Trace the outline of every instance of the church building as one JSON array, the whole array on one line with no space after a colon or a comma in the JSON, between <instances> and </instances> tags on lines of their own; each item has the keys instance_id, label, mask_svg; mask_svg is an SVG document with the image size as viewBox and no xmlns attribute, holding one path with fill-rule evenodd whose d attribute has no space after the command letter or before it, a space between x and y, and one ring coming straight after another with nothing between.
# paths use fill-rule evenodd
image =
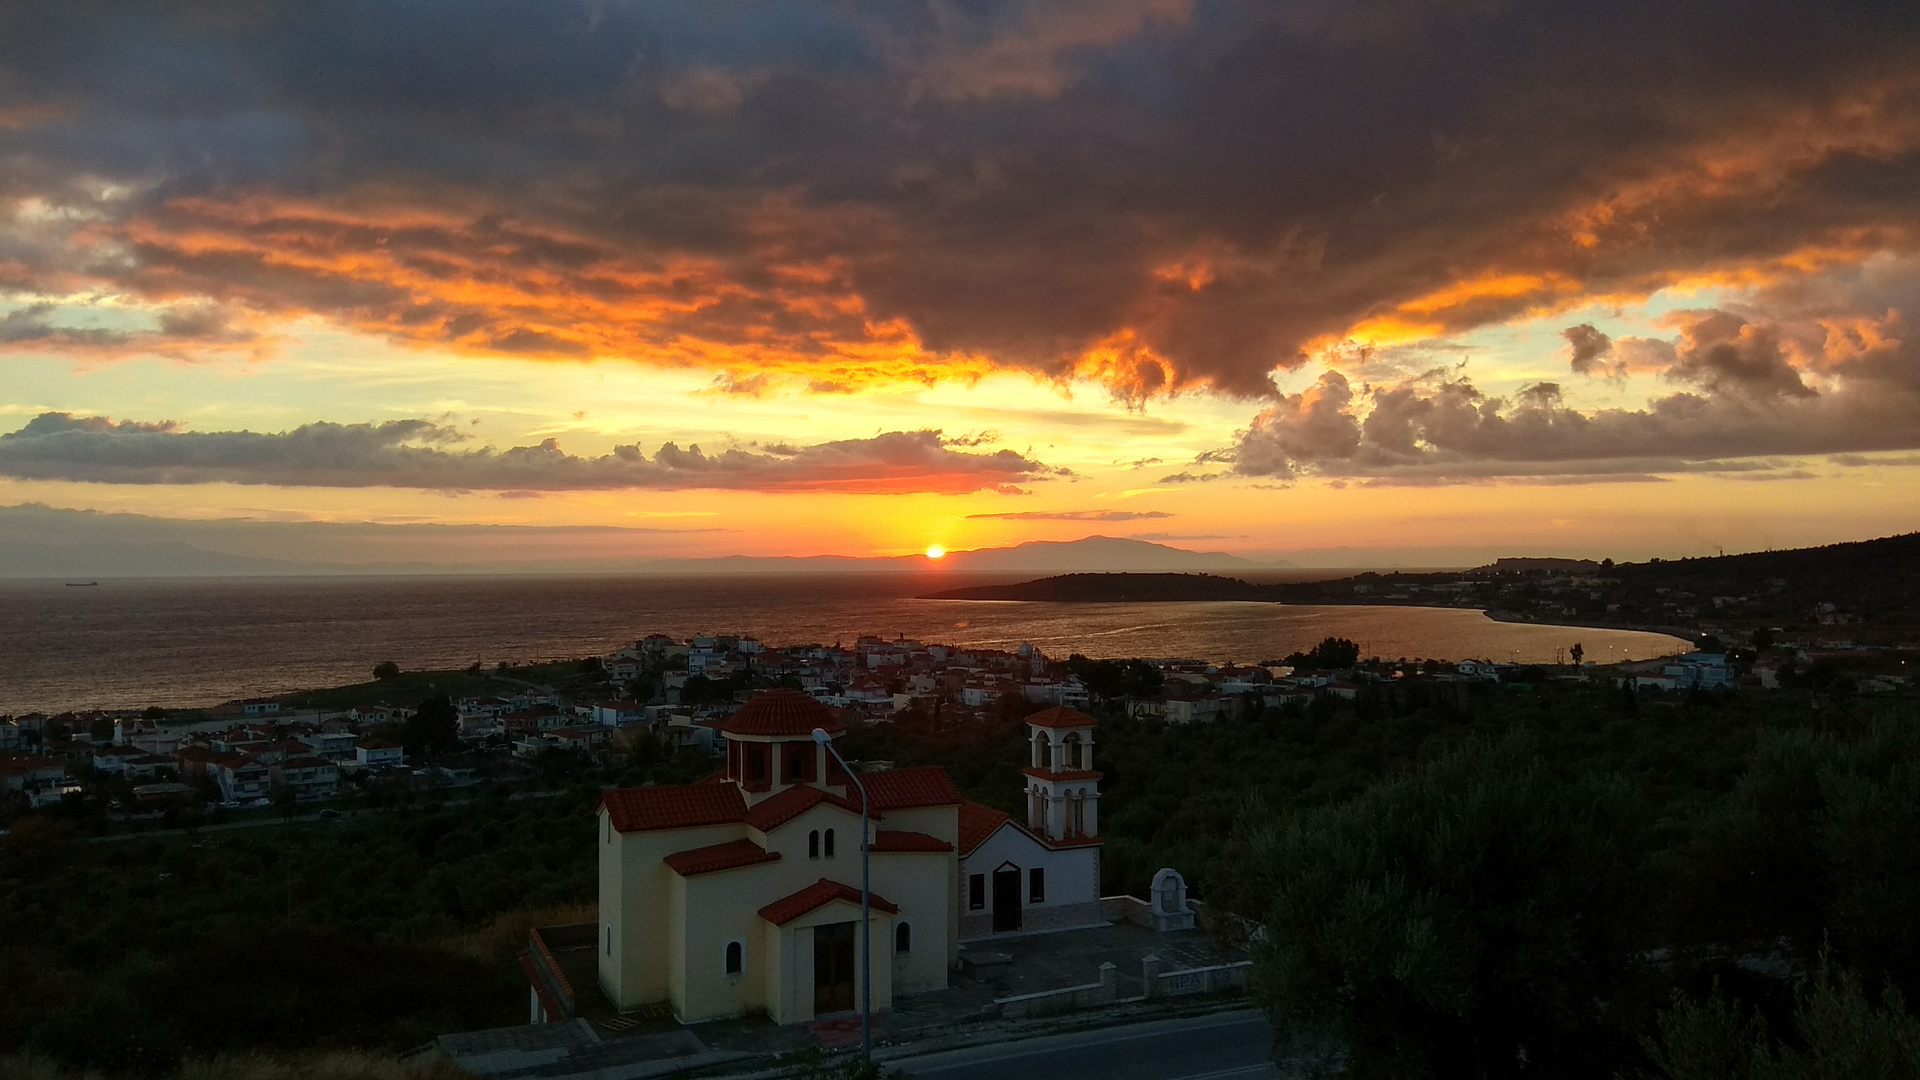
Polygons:
<instances>
[{"instance_id":1,"label":"church building","mask_svg":"<svg viewBox=\"0 0 1920 1080\"><path fill-rule=\"evenodd\" d=\"M608 999L623 1012L664 1001L683 1023L729 1017L762 1008L778 1023L795 1023L856 1009L859 998L861 808L859 790L812 734L818 728L836 739L845 729L832 711L802 692L780 689L759 693L722 724L726 767L695 785L610 790L597 805L600 896L599 981ZM1098 773L1091 769L1094 718L1055 707L1028 718L1031 764L1024 771L1026 822L963 798L942 768L932 767L861 772L869 798L873 1007L884 1011L897 996L944 988L963 940L1099 924Z\"/></svg>"}]
</instances>

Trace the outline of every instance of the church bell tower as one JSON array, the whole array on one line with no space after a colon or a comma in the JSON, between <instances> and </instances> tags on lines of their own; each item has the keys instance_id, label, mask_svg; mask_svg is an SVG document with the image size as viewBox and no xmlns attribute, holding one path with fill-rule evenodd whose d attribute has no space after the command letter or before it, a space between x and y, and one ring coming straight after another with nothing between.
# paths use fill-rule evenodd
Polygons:
<instances>
[{"instance_id":1,"label":"church bell tower","mask_svg":"<svg viewBox=\"0 0 1920 1080\"><path fill-rule=\"evenodd\" d=\"M1030 765L1023 770L1027 789L1027 829L1049 843L1072 842L1098 838L1098 784L1102 774L1092 769L1095 717L1061 705L1029 716Z\"/></svg>"}]
</instances>

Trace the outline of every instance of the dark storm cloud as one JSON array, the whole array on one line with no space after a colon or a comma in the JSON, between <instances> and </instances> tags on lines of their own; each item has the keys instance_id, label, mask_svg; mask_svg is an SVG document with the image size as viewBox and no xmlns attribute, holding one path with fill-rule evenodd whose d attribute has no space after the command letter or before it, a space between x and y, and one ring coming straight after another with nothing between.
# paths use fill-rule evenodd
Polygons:
<instances>
[{"instance_id":1,"label":"dark storm cloud","mask_svg":"<svg viewBox=\"0 0 1920 1080\"><path fill-rule=\"evenodd\" d=\"M1878 318L1853 316L1884 293L1906 294L1920 274L1919 265L1850 271L1764 293L1746 314L1717 310L1677 312L1670 319L1681 330L1677 342L1638 345L1639 355L1668 357L1663 377L1689 389L1650 400L1644 408L1577 409L1567 403L1560 385L1542 382L1505 397L1486 394L1455 370L1441 369L1392 384L1356 387L1340 372L1327 372L1307 391L1283 397L1257 417L1231 452L1236 473L1251 476L1364 476L1391 483L1443 483L1514 477L1616 479L1677 472L1754 473L1754 478L1795 478L1802 474L1777 456L1842 455L1842 461L1866 461L1861 452L1920 449L1920 352L1900 311L1881 306Z\"/></svg>"},{"instance_id":2,"label":"dark storm cloud","mask_svg":"<svg viewBox=\"0 0 1920 1080\"><path fill-rule=\"evenodd\" d=\"M1058 471L1008 450L976 453L950 447L937 431L891 432L869 438L753 451L735 448L708 455L697 444L683 449L669 441L650 458L638 446L624 445L601 457L566 454L552 438L530 448L450 450L465 437L455 429L419 419L357 424L313 423L282 433L182 431L174 422L146 423L45 412L17 431L0 436L0 475L24 479L130 484L226 483L326 487L396 487L449 490L474 489L522 492L643 488L884 493L1007 490L1014 484L1052 477Z\"/></svg>"},{"instance_id":3,"label":"dark storm cloud","mask_svg":"<svg viewBox=\"0 0 1920 1080\"><path fill-rule=\"evenodd\" d=\"M1722 273L1801 274L1812 251L1843 259L1912 249L1920 189L1920 16L1911 4L1244 2L1114 0L723 5L659 0L478 6L337 0L278 5L17 1L0 8L0 287L46 295L103 287L168 304L216 302L261 316L310 314L406 342L517 356L622 358L717 368L743 389L765 372L835 391L878 378L969 377L990 366L1097 377L1134 400L1194 386L1265 396L1266 373L1330 334L1443 334L1596 295L1625 295ZM1760 353L1734 351L1699 377L1792 393L1780 371L1745 371ZM8 348L61 348L47 335Z\"/></svg>"},{"instance_id":4,"label":"dark storm cloud","mask_svg":"<svg viewBox=\"0 0 1920 1080\"><path fill-rule=\"evenodd\" d=\"M1601 359L1611 352L1613 344L1609 336L1589 324L1581 324L1563 329L1562 335L1569 343L1571 350L1570 367L1576 374L1594 374Z\"/></svg>"}]
</instances>

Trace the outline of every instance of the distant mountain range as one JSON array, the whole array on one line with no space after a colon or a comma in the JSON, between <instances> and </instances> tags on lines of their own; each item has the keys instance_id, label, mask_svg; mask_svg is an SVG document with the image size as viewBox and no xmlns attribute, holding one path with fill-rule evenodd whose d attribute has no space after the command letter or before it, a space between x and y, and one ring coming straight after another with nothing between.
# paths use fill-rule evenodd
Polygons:
<instances>
[{"instance_id":1,"label":"distant mountain range","mask_svg":"<svg viewBox=\"0 0 1920 1080\"><path fill-rule=\"evenodd\" d=\"M465 525L381 525L309 522L198 521L17 506L0 508L0 578L75 579L134 577L332 576L484 574L705 574L863 572L940 572L960 574L1047 574L1082 571L1204 571L1288 567L1292 563L1255 561L1220 552L1197 552L1136 539L1094 536L1072 541L1034 541L1013 546L950 552L936 563L922 555L891 557L773 557L734 555L698 558L664 558L616 553L658 540L663 530ZM608 552L600 555L573 555L580 550ZM378 558L388 552L412 557ZM711 543L726 543L717 533Z\"/></svg>"},{"instance_id":2,"label":"distant mountain range","mask_svg":"<svg viewBox=\"0 0 1920 1080\"><path fill-rule=\"evenodd\" d=\"M949 552L936 564L922 555L870 558L838 556L788 557L729 556L716 558L653 560L639 565L641 572L778 572L921 571L940 569L951 573L1007 574L1107 571L1238 570L1292 566L1284 562L1263 563L1220 552L1196 552L1142 540L1097 536L1071 541L1032 541L1013 546Z\"/></svg>"}]
</instances>

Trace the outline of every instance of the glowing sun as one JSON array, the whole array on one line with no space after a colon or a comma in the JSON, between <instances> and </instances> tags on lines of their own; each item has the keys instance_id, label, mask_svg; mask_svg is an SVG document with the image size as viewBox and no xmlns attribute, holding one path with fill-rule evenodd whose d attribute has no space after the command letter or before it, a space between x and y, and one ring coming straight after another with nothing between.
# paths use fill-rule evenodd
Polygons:
<instances>
[{"instance_id":1,"label":"glowing sun","mask_svg":"<svg viewBox=\"0 0 1920 1080\"><path fill-rule=\"evenodd\" d=\"M931 560L938 560L943 558L946 553L946 549L942 546L938 544L932 544L925 551L926 557Z\"/></svg>"}]
</instances>

